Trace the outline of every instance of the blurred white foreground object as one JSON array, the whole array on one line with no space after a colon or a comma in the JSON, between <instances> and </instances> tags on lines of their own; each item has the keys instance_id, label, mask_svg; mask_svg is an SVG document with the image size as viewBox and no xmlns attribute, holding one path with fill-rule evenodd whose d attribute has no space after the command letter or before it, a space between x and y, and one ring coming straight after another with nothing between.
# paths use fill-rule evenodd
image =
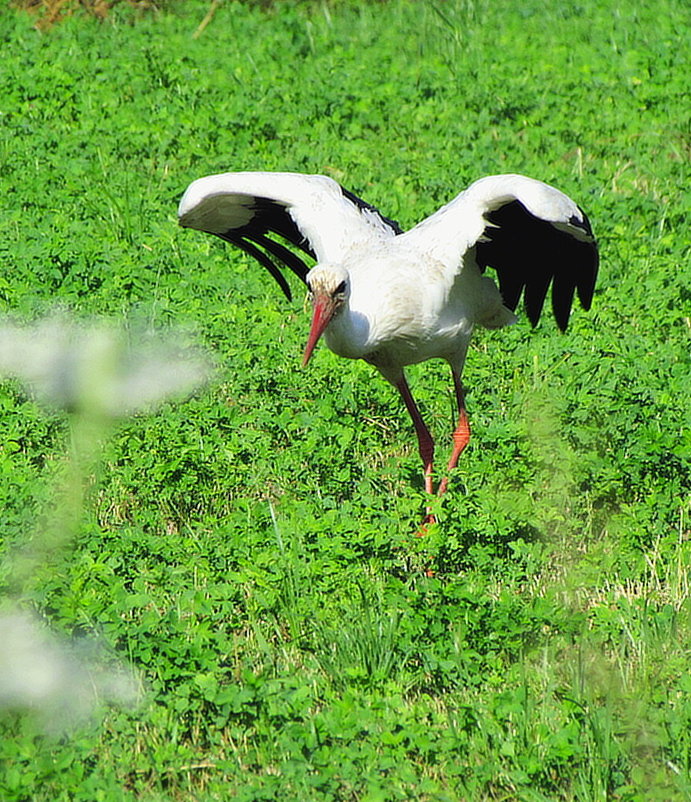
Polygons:
<instances>
[{"instance_id":1,"label":"blurred white foreground object","mask_svg":"<svg viewBox=\"0 0 691 802\"><path fill-rule=\"evenodd\" d=\"M47 729L60 731L82 723L93 711L97 704L105 702L130 707L136 703L140 694L140 686L133 672L123 666L115 666L100 653L100 644L94 639L83 639L78 643L60 639L49 631L38 618L23 612L6 609L0 617L0 710L37 713Z\"/></svg>"},{"instance_id":2,"label":"blurred white foreground object","mask_svg":"<svg viewBox=\"0 0 691 802\"><path fill-rule=\"evenodd\" d=\"M106 322L96 321L82 323L71 321L62 315L29 324L20 324L10 320L0 321L0 376L10 376L20 380L46 403L89 414L107 417L116 417L148 410L170 397L188 394L206 379L209 373L209 361L195 347L184 345L184 337L176 333L138 335L130 342L124 331Z\"/></svg>"}]
</instances>

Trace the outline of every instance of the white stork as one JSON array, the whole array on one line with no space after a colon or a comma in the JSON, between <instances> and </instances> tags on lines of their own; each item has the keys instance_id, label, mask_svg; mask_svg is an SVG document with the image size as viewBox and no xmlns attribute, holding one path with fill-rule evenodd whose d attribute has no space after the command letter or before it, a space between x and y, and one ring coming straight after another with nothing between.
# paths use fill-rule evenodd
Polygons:
<instances>
[{"instance_id":1,"label":"white stork","mask_svg":"<svg viewBox=\"0 0 691 802\"><path fill-rule=\"evenodd\" d=\"M329 348L340 356L368 361L399 391L415 426L427 493L433 493L433 441L410 391L403 368L438 356L450 364L459 413L448 470L453 470L470 437L461 375L473 327L500 328L516 321L514 311L522 294L529 320L536 325L551 283L553 312L562 331L567 326L575 290L585 310L590 307L598 266L598 250L587 216L568 196L543 182L512 173L481 178L438 211L404 233L398 224L326 176L288 173L242 172L207 176L192 182L179 203L179 225L214 234L246 251L272 274L290 301L290 288L277 263L292 270L308 287L314 313L302 363L306 365L322 334ZM301 257L268 235L276 235L317 261L310 270ZM499 286L484 273L487 266L497 270ZM446 492L448 475L439 483L438 494Z\"/></svg>"}]
</instances>

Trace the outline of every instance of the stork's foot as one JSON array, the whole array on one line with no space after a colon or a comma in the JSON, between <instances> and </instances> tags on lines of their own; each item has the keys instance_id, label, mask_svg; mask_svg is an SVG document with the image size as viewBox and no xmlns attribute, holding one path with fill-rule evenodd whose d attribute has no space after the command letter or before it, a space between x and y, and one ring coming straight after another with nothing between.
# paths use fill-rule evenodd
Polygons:
<instances>
[{"instance_id":1,"label":"stork's foot","mask_svg":"<svg viewBox=\"0 0 691 802\"><path fill-rule=\"evenodd\" d=\"M468 444L470 437L470 429L466 409L462 406L463 400L462 390L459 384L458 391L458 396L460 408L458 421L455 429L452 435L453 443L453 448L451 456L448 463L447 470L451 471L455 469L458 463L460 456ZM436 496L441 497L447 490L450 478L448 474L440 481Z\"/></svg>"},{"instance_id":2,"label":"stork's foot","mask_svg":"<svg viewBox=\"0 0 691 802\"><path fill-rule=\"evenodd\" d=\"M436 516L428 509L422 523L416 533L416 537L425 537L428 533L429 527L437 523ZM434 577L437 572L433 569L429 567L422 569L423 575L427 577Z\"/></svg>"},{"instance_id":3,"label":"stork's foot","mask_svg":"<svg viewBox=\"0 0 691 802\"><path fill-rule=\"evenodd\" d=\"M428 509L418 530L416 533L416 537L422 537L427 535L429 526L437 523L436 516Z\"/></svg>"},{"instance_id":4,"label":"stork's foot","mask_svg":"<svg viewBox=\"0 0 691 802\"><path fill-rule=\"evenodd\" d=\"M437 496L440 497L445 493L448 487L449 481L449 477L445 476L441 481L438 488L437 492Z\"/></svg>"}]
</instances>

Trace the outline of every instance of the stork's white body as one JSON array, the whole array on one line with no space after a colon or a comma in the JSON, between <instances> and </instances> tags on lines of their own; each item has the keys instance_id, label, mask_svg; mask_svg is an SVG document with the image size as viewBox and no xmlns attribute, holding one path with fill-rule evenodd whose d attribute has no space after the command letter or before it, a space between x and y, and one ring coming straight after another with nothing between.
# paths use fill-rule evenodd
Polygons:
<instances>
[{"instance_id":1,"label":"stork's white body","mask_svg":"<svg viewBox=\"0 0 691 802\"><path fill-rule=\"evenodd\" d=\"M412 237L401 235L386 243L374 242L368 250L357 248L343 256L351 279L351 292L345 307L330 323L324 334L328 347L338 355L349 358L362 358L379 368L385 377L395 383L404 366L438 357L446 359L460 372L474 326L479 325L495 328L516 321L515 315L504 306L496 284L489 278L482 275L474 262L468 261L460 271L452 271L440 261L422 250Z\"/></svg>"},{"instance_id":2,"label":"stork's white body","mask_svg":"<svg viewBox=\"0 0 691 802\"><path fill-rule=\"evenodd\" d=\"M266 267L289 296L290 288L270 257L282 262L308 284L316 307L304 362L323 333L330 350L346 358L361 358L376 366L400 391L415 424L429 491L432 486L432 440L406 385L404 366L441 357L451 365L460 411L449 468L453 467L469 436L460 377L474 326L497 328L516 322L513 310L523 294L531 321L536 324L550 283L554 313L561 328L566 328L575 289L586 309L590 305L597 269L597 248L587 217L567 195L540 181L514 174L491 176L479 180L438 211L407 232L326 176L283 173L228 173L200 178L189 186L179 205L180 224L215 234L246 250ZM311 271L296 255L267 236L275 232L318 261ZM490 265L499 273L501 289L483 271Z\"/></svg>"}]
</instances>

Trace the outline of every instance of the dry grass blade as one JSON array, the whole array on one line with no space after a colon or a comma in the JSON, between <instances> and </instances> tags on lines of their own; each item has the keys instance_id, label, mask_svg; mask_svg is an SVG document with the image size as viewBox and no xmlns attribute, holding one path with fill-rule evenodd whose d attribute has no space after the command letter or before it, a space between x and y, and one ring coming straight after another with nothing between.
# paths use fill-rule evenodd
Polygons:
<instances>
[{"instance_id":1,"label":"dry grass blade","mask_svg":"<svg viewBox=\"0 0 691 802\"><path fill-rule=\"evenodd\" d=\"M193 39L197 39L201 35L212 20L218 7L220 4L220 0L212 0L208 10L205 16L200 23L192 37Z\"/></svg>"}]
</instances>

